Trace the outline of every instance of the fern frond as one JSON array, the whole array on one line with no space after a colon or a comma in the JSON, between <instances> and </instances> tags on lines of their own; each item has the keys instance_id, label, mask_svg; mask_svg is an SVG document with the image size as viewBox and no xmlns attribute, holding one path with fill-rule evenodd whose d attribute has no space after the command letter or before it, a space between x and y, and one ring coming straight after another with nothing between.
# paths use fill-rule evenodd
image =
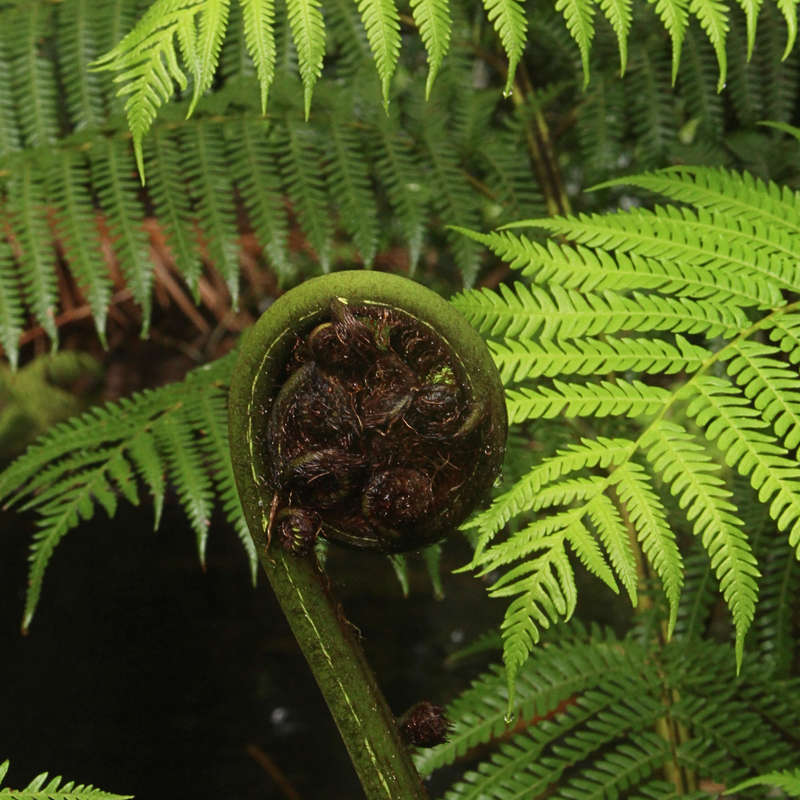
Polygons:
<instances>
[{"instance_id":1,"label":"fern frond","mask_svg":"<svg viewBox=\"0 0 800 800\"><path fill-rule=\"evenodd\" d=\"M269 145L268 135L269 127L266 122L243 115L230 125L227 132L228 156L233 176L256 233L269 256L272 265L281 281L289 279L294 274L287 255L288 224L273 152Z\"/></svg>"},{"instance_id":2,"label":"fern frond","mask_svg":"<svg viewBox=\"0 0 800 800\"><path fill-rule=\"evenodd\" d=\"M628 46L627 42L632 20L631 5L631 0L601 0L600 5L604 13L616 35L619 47L620 61L620 75L624 76L626 70L628 57Z\"/></svg>"},{"instance_id":3,"label":"fern frond","mask_svg":"<svg viewBox=\"0 0 800 800\"><path fill-rule=\"evenodd\" d=\"M638 783L659 768L672 756L670 742L654 733L642 731L630 736L625 744L618 745L615 749L582 770L581 777L572 779L566 787L556 793L557 797L570 798L574 800L589 800L593 798L617 796L633 784Z\"/></svg>"},{"instance_id":4,"label":"fern frond","mask_svg":"<svg viewBox=\"0 0 800 800\"><path fill-rule=\"evenodd\" d=\"M725 86L727 75L727 59L725 49L725 42L728 29L728 7L720 0L690 0L688 11L696 16L714 48L719 66L719 77L717 85L718 93Z\"/></svg>"},{"instance_id":5,"label":"fern frond","mask_svg":"<svg viewBox=\"0 0 800 800\"><path fill-rule=\"evenodd\" d=\"M105 113L100 76L89 68L90 64L99 54L95 21L99 13L105 10L89 0L70 0L59 5L58 16L59 47L68 108L72 122L76 130L98 126L104 121Z\"/></svg>"},{"instance_id":6,"label":"fern frond","mask_svg":"<svg viewBox=\"0 0 800 800\"><path fill-rule=\"evenodd\" d=\"M315 251L324 272L330 271L330 250L333 233L324 185L317 166L318 153L313 129L295 124L294 120L288 119L277 135L277 144L282 174L292 201L296 208L302 229Z\"/></svg>"},{"instance_id":7,"label":"fern frond","mask_svg":"<svg viewBox=\"0 0 800 800\"><path fill-rule=\"evenodd\" d=\"M656 12L661 19L671 39L673 52L672 57L672 84L675 84L681 59L682 47L685 37L688 24L688 17L687 0L648 0L654 2Z\"/></svg>"},{"instance_id":8,"label":"fern frond","mask_svg":"<svg viewBox=\"0 0 800 800\"><path fill-rule=\"evenodd\" d=\"M566 290L556 285L550 287L550 293L537 286L530 288L516 282L513 291L504 284L500 285L500 293L472 290L456 296L452 301L456 308L482 332L511 337L531 338L536 332L542 339L586 337L623 330L634 331L661 330L677 332L708 332L708 335L732 335L736 329L746 327L746 318L741 309L682 298L678 299L635 293L628 298L610 291L585 296L573 290Z\"/></svg>"},{"instance_id":9,"label":"fern frond","mask_svg":"<svg viewBox=\"0 0 800 800\"><path fill-rule=\"evenodd\" d=\"M543 387L536 389L507 390L507 407L510 424L534 418L551 418L563 414L568 417L579 416L601 416L616 415L637 416L643 414L653 414L663 409L671 399L671 393L659 387L648 386L638 381L630 383L619 380L614 383L605 380L599 384L567 384L554 380L554 388Z\"/></svg>"},{"instance_id":10,"label":"fern frond","mask_svg":"<svg viewBox=\"0 0 800 800\"><path fill-rule=\"evenodd\" d=\"M425 92L426 100L429 99L435 78L449 47L452 24L451 20L448 0L411 0L412 14L427 52L429 69Z\"/></svg>"},{"instance_id":11,"label":"fern frond","mask_svg":"<svg viewBox=\"0 0 800 800\"><path fill-rule=\"evenodd\" d=\"M516 0L483 0L488 19L492 22L500 38L509 61L507 78L504 92L506 96L511 95L516 69L525 47L527 26L526 16L522 5Z\"/></svg>"},{"instance_id":12,"label":"fern frond","mask_svg":"<svg viewBox=\"0 0 800 800\"><path fill-rule=\"evenodd\" d=\"M287 0L288 16L297 53L300 74L303 82L304 92L305 118L308 119L314 86L322 71L322 63L325 46L325 29L319 2L315 0Z\"/></svg>"},{"instance_id":13,"label":"fern frond","mask_svg":"<svg viewBox=\"0 0 800 800\"><path fill-rule=\"evenodd\" d=\"M780 352L778 348L760 344L752 341L745 341L731 346L734 356L728 365L728 373L743 389L746 396L752 400L756 409L761 412L762 419L771 425L779 438L790 451L800 446L800 377L785 364L772 356Z\"/></svg>"},{"instance_id":14,"label":"fern frond","mask_svg":"<svg viewBox=\"0 0 800 800\"><path fill-rule=\"evenodd\" d=\"M532 378L576 374L581 375L604 374L631 370L654 374L674 374L681 371L693 372L700 368L711 354L706 350L687 341L684 337L677 335L675 345L660 339L633 338L577 339L572 342L543 339L540 343L527 339L504 339L503 343L490 340L489 345L504 383L519 382Z\"/></svg>"},{"instance_id":15,"label":"fern frond","mask_svg":"<svg viewBox=\"0 0 800 800\"><path fill-rule=\"evenodd\" d=\"M29 627L41 592L42 576L57 544L70 529L94 514L95 506L100 504L112 518L116 512L119 494L132 503L138 503L138 479L142 480L155 499L157 520L164 493L164 476L171 478L195 531L202 560L213 498L212 484L216 484L228 516L241 534L245 528L232 492L233 479L224 443L223 427L226 398L220 387L227 386L235 354L191 372L183 382L99 408L56 427L0 475L0 496L9 504L26 501L24 507L38 511L39 518L31 552L30 580L23 625ZM248 556L253 557L252 547L248 546Z\"/></svg>"},{"instance_id":16,"label":"fern frond","mask_svg":"<svg viewBox=\"0 0 800 800\"><path fill-rule=\"evenodd\" d=\"M10 62L13 96L26 146L30 148L52 144L56 139L58 132L56 101L58 90L53 70L53 62L40 52L40 46L51 10L43 4L35 3L16 7L8 16L9 30L4 37Z\"/></svg>"},{"instance_id":17,"label":"fern frond","mask_svg":"<svg viewBox=\"0 0 800 800\"><path fill-rule=\"evenodd\" d=\"M662 473L665 481L671 484L671 493L680 495L680 501L688 519L694 522L694 535L702 534L703 545L708 552L723 594L731 609L736 629L737 664L741 663L744 638L753 617L757 592L756 578L759 574L746 537L739 527L741 520L734 516L735 508L727 499L731 494L721 487L723 482L711 473L718 468L684 429L673 423L662 421L649 429L642 442L656 471ZM709 415L700 416L702 406L698 404L692 410L700 425L704 425ZM708 431L709 439L718 434L720 425Z\"/></svg>"},{"instance_id":18,"label":"fern frond","mask_svg":"<svg viewBox=\"0 0 800 800\"><path fill-rule=\"evenodd\" d=\"M708 553L699 545L695 545L685 560L685 581L680 601L674 632L678 638L701 640L705 631L710 616L711 610L719 589Z\"/></svg>"},{"instance_id":19,"label":"fern frond","mask_svg":"<svg viewBox=\"0 0 800 800\"><path fill-rule=\"evenodd\" d=\"M159 107L172 97L174 82L184 91L188 85L187 77L179 65L174 40L177 35L183 57L190 69L197 85L202 85L208 77L200 74L200 57L207 68L214 51L213 42L219 27L208 22L204 39L205 52L202 58L197 50L195 19L205 8L205 0L156 0L133 29L118 45L95 62L98 69L111 70L121 73L113 79L122 85L117 94L128 97L125 106L140 175L144 178L142 142L154 119Z\"/></svg>"},{"instance_id":20,"label":"fern frond","mask_svg":"<svg viewBox=\"0 0 800 800\"><path fill-rule=\"evenodd\" d=\"M106 265L97 243L96 224L92 200L89 190L89 176L83 155L65 150L56 156L49 177L52 197L56 206L56 230L64 245L65 253L71 269L89 302L100 341L105 343L105 327L112 286Z\"/></svg>"},{"instance_id":21,"label":"fern frond","mask_svg":"<svg viewBox=\"0 0 800 800\"><path fill-rule=\"evenodd\" d=\"M13 790L8 787L0 789L0 796L6 796L16 800L133 800L133 796L124 796L112 794L95 788L91 785L76 784L72 781L64 783L62 777L58 776L48 781L48 773L42 773L32 780L29 785L21 790ZM9 761L7 760L0 765L0 784L8 771Z\"/></svg>"},{"instance_id":22,"label":"fern frond","mask_svg":"<svg viewBox=\"0 0 800 800\"><path fill-rule=\"evenodd\" d=\"M101 208L104 212L121 268L137 302L143 308L142 335L146 335L149 329L151 310L151 291L153 280L153 271L148 252L149 243L143 228L144 217L143 210L136 196L137 189L132 173L133 167L126 144L115 139L104 139L92 148L92 175Z\"/></svg>"},{"instance_id":23,"label":"fern frond","mask_svg":"<svg viewBox=\"0 0 800 800\"><path fill-rule=\"evenodd\" d=\"M230 0L204 0L202 13L200 17L195 54L195 77L192 97L189 108L188 115L192 114L201 96L211 85L218 65L222 42L227 26L230 7Z\"/></svg>"},{"instance_id":24,"label":"fern frond","mask_svg":"<svg viewBox=\"0 0 800 800\"><path fill-rule=\"evenodd\" d=\"M544 717L566 699L576 697L576 704L554 719L528 726L524 737L515 737L515 742L530 736L535 747L528 769L536 768L537 758L544 745L573 730L576 726L633 696L630 677L639 674L646 685L654 681L653 669L643 663L641 652L635 648L618 648L612 637L595 636L590 644L583 635L576 641L558 641L550 643L546 649L537 649L518 672L514 720L507 719L507 681L503 670L494 666L448 706L447 713L454 726L445 744L417 754L415 762L422 776L454 762L471 749L501 737L513 726ZM519 776L523 769L508 770L509 777ZM477 792L476 776L468 779Z\"/></svg>"},{"instance_id":25,"label":"fern frond","mask_svg":"<svg viewBox=\"0 0 800 800\"><path fill-rule=\"evenodd\" d=\"M614 470L611 477L621 502L626 508L644 553L660 578L669 606L668 634L670 637L677 621L680 597L684 579L683 560L665 515L663 506L650 485L650 481L642 467L628 460Z\"/></svg>"},{"instance_id":26,"label":"fern frond","mask_svg":"<svg viewBox=\"0 0 800 800\"><path fill-rule=\"evenodd\" d=\"M658 258L643 257L635 252L628 254L617 249L613 258L603 250L593 251L581 246L574 248L557 245L551 240L544 246L506 231L482 234L462 229L456 230L489 247L494 253L537 283L547 283L584 292L607 290L658 289L660 293L714 299L717 303L772 308L784 304L780 289L770 280L756 279L748 272L746 277L709 268L715 264L695 264ZM682 252L694 261L701 261L696 249ZM627 245L635 248L637 244L626 239ZM749 270L750 261L742 265Z\"/></svg>"},{"instance_id":27,"label":"fern frond","mask_svg":"<svg viewBox=\"0 0 800 800\"><path fill-rule=\"evenodd\" d=\"M626 589L633 605L637 605L637 577L636 564L627 529L617 509L607 495L598 493L587 503L587 513L599 535L613 567L621 582Z\"/></svg>"},{"instance_id":28,"label":"fern frond","mask_svg":"<svg viewBox=\"0 0 800 800\"><path fill-rule=\"evenodd\" d=\"M276 55L274 27L274 0L240 0L244 18L244 30L247 47L255 65L261 92L261 113L266 114L268 92L274 78Z\"/></svg>"},{"instance_id":29,"label":"fern frond","mask_svg":"<svg viewBox=\"0 0 800 800\"><path fill-rule=\"evenodd\" d=\"M769 235L763 221L757 221L752 224L745 220L728 218L720 213L710 213L701 208L697 213L669 206L665 208L657 207L654 212L636 208L627 214L582 216L527 222L568 237L588 246L637 254L642 256L681 261L697 266L720 268L723 263L732 271L739 271L756 280L768 280L789 288L799 285L800 273L796 264L797 244L791 236ZM720 242L713 242L711 237L716 235Z\"/></svg>"},{"instance_id":30,"label":"fern frond","mask_svg":"<svg viewBox=\"0 0 800 800\"><path fill-rule=\"evenodd\" d=\"M747 403L738 390L725 381L707 376L701 376L694 383L699 395L690 405L687 414L696 417L698 424L707 426L706 436L724 449L726 462L750 479L762 502L772 499L770 514L781 530L790 529L789 543L795 547L800 540L800 480L800 470L793 461L785 457L786 449L776 446L774 437L762 431L769 425Z\"/></svg>"},{"instance_id":31,"label":"fern frond","mask_svg":"<svg viewBox=\"0 0 800 800\"><path fill-rule=\"evenodd\" d=\"M775 772L749 779L740 783L728 790L730 793L739 792L757 785L770 786L783 790L790 797L800 797L800 768L793 771L787 770L779 772Z\"/></svg>"},{"instance_id":32,"label":"fern frond","mask_svg":"<svg viewBox=\"0 0 800 800\"><path fill-rule=\"evenodd\" d=\"M717 211L736 219L744 219L754 223L759 221L773 229L783 230L792 235L800 234L800 202L793 192L772 182L766 183L745 172L741 174L724 169L697 168L681 166L651 174L622 179L616 182L631 183L697 207Z\"/></svg>"},{"instance_id":33,"label":"fern frond","mask_svg":"<svg viewBox=\"0 0 800 800\"><path fill-rule=\"evenodd\" d=\"M29 161L24 161L9 183L9 195L8 208L11 226L21 252L21 275L24 286L26 306L46 331L55 349L58 339L54 317L57 299L55 255L46 215L46 196L42 179Z\"/></svg>"},{"instance_id":34,"label":"fern frond","mask_svg":"<svg viewBox=\"0 0 800 800\"><path fill-rule=\"evenodd\" d=\"M395 114L379 116L376 126L380 145L379 155L376 161L378 173L385 188L392 208L397 217L409 249L410 275L414 272L421 252L423 236L423 215L425 211L426 199L422 184L410 177L421 175L420 165L409 141L401 132Z\"/></svg>"},{"instance_id":35,"label":"fern frond","mask_svg":"<svg viewBox=\"0 0 800 800\"><path fill-rule=\"evenodd\" d=\"M561 12L564 17L569 31L579 48L583 70L583 81L584 89L588 84L590 75L589 64L589 59L592 40L595 32L593 18L595 12L592 4L586 0L557 0L555 10Z\"/></svg>"},{"instance_id":36,"label":"fern frond","mask_svg":"<svg viewBox=\"0 0 800 800\"><path fill-rule=\"evenodd\" d=\"M17 282L17 277L11 249L7 243L0 243L0 343L9 361L12 371L17 369L19 350L19 340L23 327L23 315L22 300Z\"/></svg>"},{"instance_id":37,"label":"fern frond","mask_svg":"<svg viewBox=\"0 0 800 800\"><path fill-rule=\"evenodd\" d=\"M393 0L358 0L358 7L376 64L380 78L384 107L388 108L390 83L397 64L400 47L399 15Z\"/></svg>"},{"instance_id":38,"label":"fern frond","mask_svg":"<svg viewBox=\"0 0 800 800\"><path fill-rule=\"evenodd\" d=\"M478 217L475 195L470 192L449 134L440 115L426 114L423 123L423 135L430 162L433 168L430 180L434 206L441 215L443 222L449 226L477 227ZM473 242L448 231L456 262L462 274L464 286L469 288L474 283L479 269L479 253Z\"/></svg>"},{"instance_id":39,"label":"fern frond","mask_svg":"<svg viewBox=\"0 0 800 800\"><path fill-rule=\"evenodd\" d=\"M635 449L635 443L625 439L608 439L600 436L597 441L586 439L580 444L574 444L535 467L510 490L494 500L490 507L476 516L468 523L468 527L478 527L480 536L473 563L477 563L484 548L498 531L513 517L532 509L542 487L580 469L597 466L604 468L622 463L630 457Z\"/></svg>"},{"instance_id":40,"label":"fern frond","mask_svg":"<svg viewBox=\"0 0 800 800\"><path fill-rule=\"evenodd\" d=\"M336 197L343 223L360 254L366 268L372 267L377 248L378 231L377 220L377 201L371 189L368 163L361 153L362 147L356 132L352 127L348 110L353 108L341 98L336 103L336 111L329 130L328 149L329 159L328 178L331 194Z\"/></svg>"},{"instance_id":41,"label":"fern frond","mask_svg":"<svg viewBox=\"0 0 800 800\"><path fill-rule=\"evenodd\" d=\"M190 194L195 200L199 218L208 238L207 245L212 261L225 280L234 309L238 306L239 284L238 236L230 170L226 167L225 148L219 125L199 119L195 124L186 126L182 136L184 174L188 181Z\"/></svg>"},{"instance_id":42,"label":"fern frond","mask_svg":"<svg viewBox=\"0 0 800 800\"><path fill-rule=\"evenodd\" d=\"M563 545L564 536L557 536L550 541L542 540L541 545L546 551L543 555L524 564L500 578L490 589L490 597L498 597L519 594L507 610L502 626L504 641L504 654L508 691L508 714L512 712L515 700L515 684L517 671L527 659L530 652L540 637L540 629L547 629L561 617L568 619L573 613L577 599L574 575ZM573 525L581 526L579 521Z\"/></svg>"},{"instance_id":43,"label":"fern frond","mask_svg":"<svg viewBox=\"0 0 800 800\"><path fill-rule=\"evenodd\" d=\"M196 300L199 296L199 280L202 270L202 266L194 239L189 236L193 226L190 201L183 183L180 150L177 142L162 128L157 126L149 140L146 151L148 170L150 177L149 192L164 230L166 241L172 252L175 265L186 281Z\"/></svg>"}]
</instances>

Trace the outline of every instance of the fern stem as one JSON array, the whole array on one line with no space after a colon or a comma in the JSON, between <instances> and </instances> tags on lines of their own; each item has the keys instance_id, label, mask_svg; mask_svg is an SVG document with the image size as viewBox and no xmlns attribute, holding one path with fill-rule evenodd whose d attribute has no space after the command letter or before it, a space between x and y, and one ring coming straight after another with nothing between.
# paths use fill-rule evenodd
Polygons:
<instances>
[{"instance_id":1,"label":"fern stem","mask_svg":"<svg viewBox=\"0 0 800 800\"><path fill-rule=\"evenodd\" d=\"M233 467L242 507L263 567L328 704L369 800L424 800L428 796L351 626L329 590L329 586L314 557L299 557L270 542L273 518L279 503L279 488L271 485L269 453L265 425L286 376L286 364L295 352L298 336L306 336L313 328L329 319L332 299L355 304L378 304L397 309L436 332L453 350L453 370L467 374L472 397L483 398L481 424L489 433L481 439L480 452L495 454L496 468L485 473L493 476L500 467L506 430L502 385L489 352L477 332L442 298L402 277L370 272L343 272L307 281L273 305L250 332L240 352L231 384L229 407L229 429ZM478 486L468 477L472 492L479 495ZM456 515L459 509L449 500L451 511Z\"/></svg>"}]
</instances>

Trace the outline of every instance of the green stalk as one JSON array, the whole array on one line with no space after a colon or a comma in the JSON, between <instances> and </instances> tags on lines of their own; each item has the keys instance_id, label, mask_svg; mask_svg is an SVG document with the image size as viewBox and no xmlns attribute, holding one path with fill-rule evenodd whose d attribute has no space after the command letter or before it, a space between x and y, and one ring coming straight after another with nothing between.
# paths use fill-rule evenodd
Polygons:
<instances>
[{"instance_id":1,"label":"green stalk","mask_svg":"<svg viewBox=\"0 0 800 800\"><path fill-rule=\"evenodd\" d=\"M369 800L421 800L428 797L389 709L355 635L337 602L333 598L314 558L299 558L276 546L269 547L271 513L278 494L268 481L265 424L284 375L284 366L296 342L329 316L332 298L339 297L353 304L378 304L403 310L441 336L451 347L457 361L453 368L475 396L495 398L491 413L493 443L502 458L506 422L502 388L492 358L480 337L447 301L417 284L396 276L370 272L343 272L307 281L278 300L250 331L243 345L232 380L229 405L229 429L233 466L242 506L263 567L330 708Z\"/></svg>"}]
</instances>

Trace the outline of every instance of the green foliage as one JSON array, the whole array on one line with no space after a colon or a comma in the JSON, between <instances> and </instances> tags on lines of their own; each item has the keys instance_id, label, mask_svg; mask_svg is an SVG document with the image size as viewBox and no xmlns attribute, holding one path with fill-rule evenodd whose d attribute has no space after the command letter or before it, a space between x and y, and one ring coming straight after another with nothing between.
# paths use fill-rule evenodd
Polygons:
<instances>
[{"instance_id":1,"label":"green foliage","mask_svg":"<svg viewBox=\"0 0 800 800\"><path fill-rule=\"evenodd\" d=\"M787 770L776 772L750 779L741 783L729 790L731 793L736 792L740 792L745 789L758 785L763 785L772 786L782 790L790 797L800 797L800 768L793 771Z\"/></svg>"},{"instance_id":2,"label":"green foliage","mask_svg":"<svg viewBox=\"0 0 800 800\"><path fill-rule=\"evenodd\" d=\"M138 505L140 486L148 491L155 508L155 528L159 525L168 478L174 488L196 534L199 558L203 563L213 504L217 497L229 522L233 525L246 550L254 581L257 557L242 512L234 482L227 439L227 388L235 353L207 366L195 370L182 382L157 390L143 393L120 403L99 407L55 427L0 476L0 495L8 506L28 498L22 508L36 510L40 518L34 540L23 629L29 626L39 599L44 571L56 545L70 529L93 516L97 504L111 517L116 514L119 497Z\"/></svg>"},{"instance_id":3,"label":"green foliage","mask_svg":"<svg viewBox=\"0 0 800 800\"><path fill-rule=\"evenodd\" d=\"M446 796L450 800L458 798L536 796L555 786L555 796L567 798L613 797L630 790L633 796L664 797L679 795L674 784L662 781L662 767L672 776L688 769L697 777L732 783L755 772L785 768L796 759L797 728L786 737L769 710L751 704L752 689L781 692L797 689L773 678L757 660L748 660L737 677L725 645L676 641L665 646L646 636L617 641L611 633L574 625L536 652L519 670L512 719L506 714L507 690L504 672L498 667L483 675L446 709L454 727L447 743L417 754L415 762L423 775L464 760L471 765ZM672 751L667 732L674 723L684 726ZM698 799L713 796L699 791L686 795ZM469 762L469 755L481 753L479 764ZM712 665L721 670L710 675L705 671ZM764 779L740 785L744 788Z\"/></svg>"},{"instance_id":4,"label":"green foliage","mask_svg":"<svg viewBox=\"0 0 800 800\"><path fill-rule=\"evenodd\" d=\"M794 337L798 307L780 294L799 290L797 233L800 222L794 194L722 170L678 169L634 178L630 181L693 207L657 206L654 212L637 209L624 213L533 220L507 227L536 226L560 235L577 244L544 247L507 231L488 235L468 233L535 282L496 292L471 290L454 298L455 305L483 331L499 339L492 345L506 385L510 419L625 416L638 418L630 439L586 439L545 460L469 524L480 531L473 566L483 576L509 564L512 569L493 583L492 596L515 596L503 624L510 705L513 701L515 675L540 637L540 630L573 611L574 580L563 553L568 543L588 568L616 589L615 574L636 603L633 537L638 541L663 584L669 605L669 632L678 620L683 564L654 482L655 477L677 497L685 519L708 553L709 563L734 619L737 665L742 663L745 637L755 614L759 572L750 539L715 457L720 451L728 468L747 479L792 548L800 546L800 472L791 454L800 442L797 420L800 380L793 364L800 360ZM655 364L669 377L666 387L622 378L654 371ZM492 540L514 516L535 517L499 544ZM569 383L557 379L567 372L579 377ZM587 531L590 522L605 553ZM643 331L656 332L657 339L640 338ZM525 384L536 376L535 389Z\"/></svg>"},{"instance_id":5,"label":"green foliage","mask_svg":"<svg viewBox=\"0 0 800 800\"><path fill-rule=\"evenodd\" d=\"M132 796L124 796L108 793L88 785L76 785L72 781L62 784L62 778L58 776L47 782L48 773L43 773L35 778L24 790L13 790L7 787L0 789L0 796L11 798L11 800L131 800ZM0 784L4 779L9 767L9 761L7 760L0 765Z\"/></svg>"},{"instance_id":6,"label":"green foliage","mask_svg":"<svg viewBox=\"0 0 800 800\"><path fill-rule=\"evenodd\" d=\"M95 395L94 386L99 381L101 370L96 360L86 353L68 351L49 356L41 356L16 372L0 365L0 461L6 463L23 452L25 448L52 426L84 411Z\"/></svg>"}]
</instances>

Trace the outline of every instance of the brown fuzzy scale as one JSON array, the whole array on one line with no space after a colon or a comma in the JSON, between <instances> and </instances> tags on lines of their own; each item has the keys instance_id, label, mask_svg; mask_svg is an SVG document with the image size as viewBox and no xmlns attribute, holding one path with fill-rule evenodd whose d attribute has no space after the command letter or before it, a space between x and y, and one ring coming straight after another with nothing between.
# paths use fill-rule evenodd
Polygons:
<instances>
[{"instance_id":1,"label":"brown fuzzy scale","mask_svg":"<svg viewBox=\"0 0 800 800\"><path fill-rule=\"evenodd\" d=\"M474 498L460 498L459 491L479 463L486 412L481 398L469 398L457 380L448 347L434 333L400 311L380 306L351 306L337 299L331 305L330 320L319 325L294 346L283 384L273 404L266 426L271 483L277 490L282 542L299 534L289 535L285 513L302 511L319 519L321 535L343 544L395 552L418 549L443 538L462 509L473 505Z\"/></svg>"},{"instance_id":2,"label":"brown fuzzy scale","mask_svg":"<svg viewBox=\"0 0 800 800\"><path fill-rule=\"evenodd\" d=\"M431 748L445 743L452 726L446 716L443 708L428 701L422 701L417 703L401 716L397 721L401 736L406 743L422 748Z\"/></svg>"}]
</instances>

